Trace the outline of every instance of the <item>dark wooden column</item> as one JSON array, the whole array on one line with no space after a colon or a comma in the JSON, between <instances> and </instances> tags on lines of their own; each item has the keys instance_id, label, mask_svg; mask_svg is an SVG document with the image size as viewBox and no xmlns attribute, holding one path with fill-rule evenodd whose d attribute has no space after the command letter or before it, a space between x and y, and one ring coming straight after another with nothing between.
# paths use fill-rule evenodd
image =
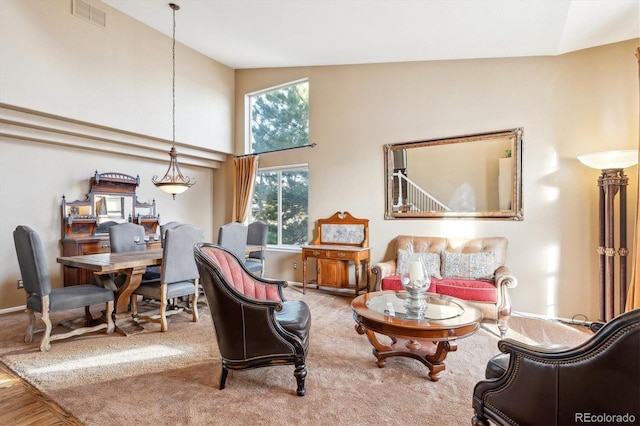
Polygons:
<instances>
[{"instance_id":1,"label":"dark wooden column","mask_svg":"<svg viewBox=\"0 0 640 426\"><path fill-rule=\"evenodd\" d=\"M618 313L623 312L625 304L627 287L626 282L627 257L628 251L626 234L627 230L626 223L626 187L629 181L623 169L604 169L597 182L600 188L599 225L600 225L598 255L599 253L599 279L601 302L600 310L601 320L606 321L610 320L616 315L615 302L615 296L616 286L619 293L619 302ZM619 235L617 240L620 248L616 249L615 227L615 197L620 192L619 203L619 221L618 225ZM617 286L615 276L615 257L617 253L620 257Z\"/></svg>"}]
</instances>

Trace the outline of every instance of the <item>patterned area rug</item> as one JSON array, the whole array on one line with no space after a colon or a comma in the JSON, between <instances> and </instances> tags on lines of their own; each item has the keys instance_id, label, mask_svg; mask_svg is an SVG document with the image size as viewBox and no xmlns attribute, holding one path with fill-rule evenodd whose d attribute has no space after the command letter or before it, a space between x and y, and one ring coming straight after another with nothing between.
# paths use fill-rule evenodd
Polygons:
<instances>
[{"instance_id":1,"label":"patterned area rug","mask_svg":"<svg viewBox=\"0 0 640 426\"><path fill-rule=\"evenodd\" d=\"M127 337L99 333L53 342L49 353L39 352L39 342L23 344L23 334L28 321L25 313L0 316L0 359L19 375L27 380L87 425L174 425L178 424L331 425L413 424L440 426L469 424L473 412L471 405L473 387L483 376L487 361L498 352L499 335L495 326L487 325L472 336L458 340L458 351L450 353L445 361L447 367L438 382L429 381L427 368L412 358L389 358L384 368L378 368L367 338L356 333L350 307L351 298L310 290L303 296L298 288L290 287L284 291L288 299L303 299L310 305L312 316L311 346L307 364L306 397L296 397L293 366L277 366L230 373L225 390L217 390L220 366L213 327L206 304L200 303L201 320L193 324L188 314L170 316L169 331L161 334L158 324L144 324L145 332ZM592 334L585 327L574 327L551 321L513 316L507 337L530 343L578 345Z\"/></svg>"}]
</instances>

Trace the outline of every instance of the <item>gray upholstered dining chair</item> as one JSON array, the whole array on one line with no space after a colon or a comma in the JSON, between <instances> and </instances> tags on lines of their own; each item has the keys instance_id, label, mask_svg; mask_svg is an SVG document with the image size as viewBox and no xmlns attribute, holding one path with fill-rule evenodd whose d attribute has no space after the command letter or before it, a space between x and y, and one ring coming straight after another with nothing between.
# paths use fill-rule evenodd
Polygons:
<instances>
[{"instance_id":1,"label":"gray upholstered dining chair","mask_svg":"<svg viewBox=\"0 0 640 426\"><path fill-rule=\"evenodd\" d=\"M143 226L129 222L124 222L110 227L109 230L110 250L114 253L146 250L145 240L145 231Z\"/></svg>"},{"instance_id":2,"label":"gray upholstered dining chair","mask_svg":"<svg viewBox=\"0 0 640 426\"><path fill-rule=\"evenodd\" d=\"M26 311L29 317L29 322L25 336L25 343L31 343L35 332L44 331L40 346L40 351L49 351L51 341L62 339L103 329L109 334L115 330L112 315L114 308L114 295L113 291L92 284L77 285L53 289L42 243L38 234L30 227L21 225L16 228L13 235L20 270L25 290L27 294ZM85 326L62 333L51 334L56 325L52 324L50 313L75 309L85 307ZM90 305L106 304L106 322L96 324L90 311ZM45 325L45 329L35 329L36 319L35 312L39 312Z\"/></svg>"},{"instance_id":3,"label":"gray upholstered dining chair","mask_svg":"<svg viewBox=\"0 0 640 426\"><path fill-rule=\"evenodd\" d=\"M167 310L169 299L177 300L188 296L186 308L191 310L193 322L197 322L199 317L197 307L197 301L199 293L199 275L193 254L194 245L203 241L202 230L191 225L184 224L166 231L161 276L160 281L144 282L134 291L131 300L133 317L159 323L163 332L168 330L167 316L184 311L184 307L173 306L175 309ZM158 300L160 304L159 311L154 310L142 313L138 313L137 295Z\"/></svg>"},{"instance_id":4,"label":"gray upholstered dining chair","mask_svg":"<svg viewBox=\"0 0 640 426\"><path fill-rule=\"evenodd\" d=\"M242 261L244 261L245 257L248 232L248 228L244 224L237 222L232 222L221 226L219 230L218 239L218 244L233 253L236 257Z\"/></svg>"},{"instance_id":5,"label":"gray upholstered dining chair","mask_svg":"<svg viewBox=\"0 0 640 426\"><path fill-rule=\"evenodd\" d=\"M263 249L259 251L251 251L245 261L245 266L253 273L264 277L264 265L266 254L265 248L267 243L268 231L268 225L261 221L256 221L249 224L247 228L247 245L258 245L263 247Z\"/></svg>"},{"instance_id":6,"label":"gray upholstered dining chair","mask_svg":"<svg viewBox=\"0 0 640 426\"><path fill-rule=\"evenodd\" d=\"M172 229L183 224L182 222L176 221L171 221L164 224L160 225L160 235L161 245L164 246L164 240L165 234L168 229Z\"/></svg>"},{"instance_id":7,"label":"gray upholstered dining chair","mask_svg":"<svg viewBox=\"0 0 640 426\"><path fill-rule=\"evenodd\" d=\"M110 251L113 253L140 251L146 250L145 234L145 230L143 226L130 222L123 222L109 228ZM160 277L160 272L155 268L148 268L142 278L142 282L159 281ZM114 278L118 286L123 278Z\"/></svg>"}]
</instances>

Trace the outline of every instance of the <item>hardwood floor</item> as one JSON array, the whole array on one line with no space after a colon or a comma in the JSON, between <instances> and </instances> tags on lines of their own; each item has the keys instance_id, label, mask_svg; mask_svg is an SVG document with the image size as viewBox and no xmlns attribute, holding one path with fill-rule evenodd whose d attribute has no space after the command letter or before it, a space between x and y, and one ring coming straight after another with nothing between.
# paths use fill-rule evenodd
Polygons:
<instances>
[{"instance_id":1,"label":"hardwood floor","mask_svg":"<svg viewBox=\"0 0 640 426\"><path fill-rule=\"evenodd\" d=\"M78 419L67 413L44 394L14 373L4 363L0 362L0 424L8 426L29 425L45 426L54 425L83 425Z\"/></svg>"}]
</instances>

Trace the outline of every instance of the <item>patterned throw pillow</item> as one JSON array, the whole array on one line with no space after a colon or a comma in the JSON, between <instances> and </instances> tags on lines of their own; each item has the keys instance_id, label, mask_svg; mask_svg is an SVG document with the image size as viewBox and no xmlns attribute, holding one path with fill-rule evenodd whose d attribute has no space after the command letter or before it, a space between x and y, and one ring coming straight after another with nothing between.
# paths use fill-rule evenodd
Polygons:
<instances>
[{"instance_id":1,"label":"patterned throw pillow","mask_svg":"<svg viewBox=\"0 0 640 426\"><path fill-rule=\"evenodd\" d=\"M490 280L494 278L495 264L495 256L493 251L473 253L458 253L442 251L442 268L443 276L447 278L479 279L484 280Z\"/></svg>"},{"instance_id":2,"label":"patterned throw pillow","mask_svg":"<svg viewBox=\"0 0 640 426\"><path fill-rule=\"evenodd\" d=\"M441 258L440 253L428 252L420 252L428 272L430 276L438 279L442 279L441 270ZM397 261L396 274L408 273L408 267L409 259L412 253L408 250L400 249L398 251L398 257Z\"/></svg>"}]
</instances>

